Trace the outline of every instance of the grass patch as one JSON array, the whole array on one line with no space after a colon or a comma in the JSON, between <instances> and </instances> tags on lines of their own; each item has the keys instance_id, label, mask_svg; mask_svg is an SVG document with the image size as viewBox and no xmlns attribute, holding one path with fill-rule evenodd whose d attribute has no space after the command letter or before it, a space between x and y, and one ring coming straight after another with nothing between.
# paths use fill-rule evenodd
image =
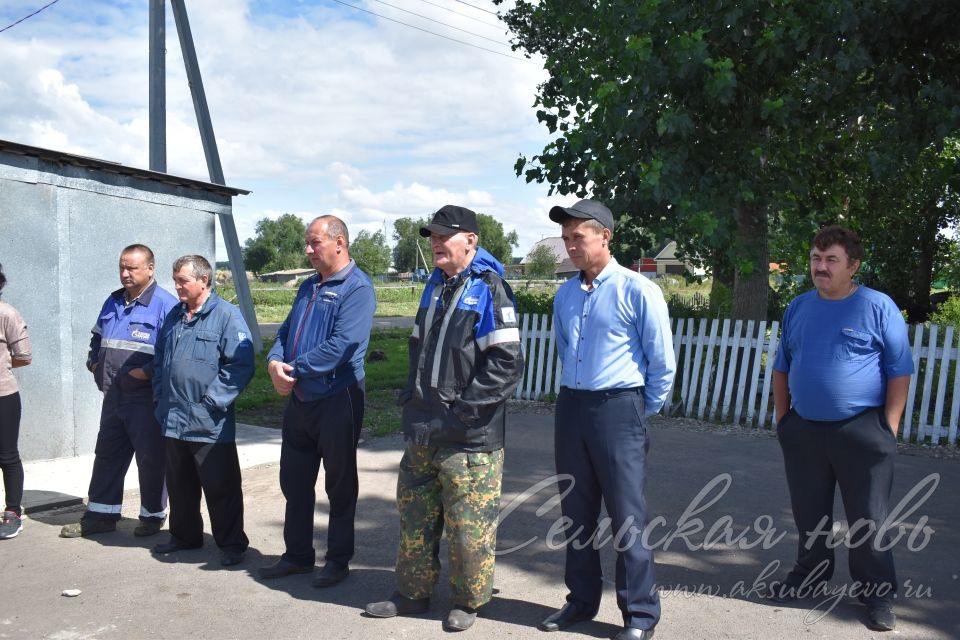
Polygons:
<instances>
[{"instance_id":1,"label":"grass patch","mask_svg":"<svg viewBox=\"0 0 960 640\"><path fill-rule=\"evenodd\" d=\"M408 360L407 346L410 329L391 329L372 331L367 356L374 352L382 352L384 359L366 363L366 396L364 425L373 435L383 435L401 430L400 412L396 404L397 393L406 383ZM273 341L265 341L263 350L256 358L256 371L251 382L236 402L237 420L244 423L277 428L281 427L283 412L287 399L276 394L267 371L266 358Z\"/></svg>"},{"instance_id":2,"label":"grass patch","mask_svg":"<svg viewBox=\"0 0 960 640\"><path fill-rule=\"evenodd\" d=\"M272 283L269 289L263 289L264 283L251 283L251 293L257 318L260 323L279 323L285 320L293 303L296 293L296 288L282 289ZM377 306L375 317L391 316L399 316L412 317L416 315L423 286L419 283L411 285L375 287ZM217 289L220 296L233 304L237 304L236 292L232 286L222 286Z\"/></svg>"}]
</instances>

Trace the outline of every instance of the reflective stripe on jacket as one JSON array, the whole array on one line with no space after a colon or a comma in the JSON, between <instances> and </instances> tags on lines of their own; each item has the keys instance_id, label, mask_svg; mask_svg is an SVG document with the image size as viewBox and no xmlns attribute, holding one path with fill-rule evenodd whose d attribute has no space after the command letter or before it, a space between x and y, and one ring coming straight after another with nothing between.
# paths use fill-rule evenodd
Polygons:
<instances>
[{"instance_id":1,"label":"reflective stripe on jacket","mask_svg":"<svg viewBox=\"0 0 960 640\"><path fill-rule=\"evenodd\" d=\"M98 387L108 400L124 403L133 402L152 402L151 381L133 378L128 374L131 369L144 368L149 375L153 366L155 346L159 331L167 315L178 303L177 299L153 281L132 304L126 304L124 288L114 291L104 303L93 328L86 366L92 370Z\"/></svg>"},{"instance_id":2,"label":"reflective stripe on jacket","mask_svg":"<svg viewBox=\"0 0 960 640\"><path fill-rule=\"evenodd\" d=\"M503 448L505 428L505 403L521 380L524 362L512 291L502 277L503 266L485 250L480 247L470 266L460 275L447 279L440 269L435 269L424 291L409 344L410 361L407 384L400 396L405 436L410 439L419 424L441 422L441 428L430 440L431 445L456 447L473 452L488 452Z\"/></svg>"}]
</instances>

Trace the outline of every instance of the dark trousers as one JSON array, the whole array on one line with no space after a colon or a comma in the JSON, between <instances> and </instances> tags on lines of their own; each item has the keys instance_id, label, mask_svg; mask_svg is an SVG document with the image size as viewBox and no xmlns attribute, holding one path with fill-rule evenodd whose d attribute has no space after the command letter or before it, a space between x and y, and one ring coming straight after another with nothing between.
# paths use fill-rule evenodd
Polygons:
<instances>
[{"instance_id":1,"label":"dark trousers","mask_svg":"<svg viewBox=\"0 0 960 640\"><path fill-rule=\"evenodd\" d=\"M835 566L834 550L822 532L830 532L832 526L835 486L839 487L847 519L853 534L849 546L849 569L851 577L862 585L866 601L891 601L897 585L892 550L880 551L877 546L888 539L876 536L876 528L888 516L897 444L881 409L871 409L849 419L833 422L807 421L791 409L777 425L778 438L782 448L794 519L800 535L796 565L787 578L787 585L798 587L809 575L817 581L831 579ZM817 530L822 534L811 537Z\"/></svg>"},{"instance_id":2,"label":"dark trousers","mask_svg":"<svg viewBox=\"0 0 960 640\"><path fill-rule=\"evenodd\" d=\"M140 519L144 521L163 521L167 498L164 480L165 470L165 456L162 429L153 414L153 401L148 401L121 404L107 400L103 404L100 424L95 451L95 458L88 492L89 502L86 516L114 520L120 520L125 477L132 459L136 455L141 497Z\"/></svg>"},{"instance_id":3,"label":"dark trousers","mask_svg":"<svg viewBox=\"0 0 960 640\"><path fill-rule=\"evenodd\" d=\"M557 473L573 476L572 484L561 480L560 491L566 493L561 502L562 513L572 522L566 548L565 582L569 592L567 600L577 602L593 613L598 610L602 592L602 573L599 550L593 538L598 525L602 499L609 516L612 536L631 527L641 530L646 526L647 514L644 492L649 441L643 419L644 403L641 389L598 391L578 391L562 388L558 398L555 417L555 452ZM617 552L615 581L618 606L622 613L625 626L646 629L656 626L661 612L659 595L654 586L654 566L652 550L643 546L638 535L630 542L630 535L624 535L621 544L627 547Z\"/></svg>"},{"instance_id":4,"label":"dark trousers","mask_svg":"<svg viewBox=\"0 0 960 640\"><path fill-rule=\"evenodd\" d=\"M316 554L313 544L316 484L321 462L324 469L325 491L330 505L325 561L346 566L354 555L355 537L354 522L359 488L356 451L362 425L364 406L364 387L361 381L320 400L304 402L292 395L284 412L280 469L280 484L286 503L284 526L285 551L282 558L294 564L311 567L315 562Z\"/></svg>"},{"instance_id":5,"label":"dark trousers","mask_svg":"<svg viewBox=\"0 0 960 640\"><path fill-rule=\"evenodd\" d=\"M211 523L212 534L218 547L225 551L244 552L250 543L244 532L243 521L244 514L240 467L235 443L205 443L184 441L166 437L167 476L170 504L169 531L174 540L185 546L197 547L203 544L203 521L200 511L201 490L205 496Z\"/></svg>"},{"instance_id":6,"label":"dark trousers","mask_svg":"<svg viewBox=\"0 0 960 640\"><path fill-rule=\"evenodd\" d=\"M18 438L21 415L21 401L19 392L0 397L0 466L3 478L6 505L5 510L14 512L22 516L22 502L24 479L23 465L18 450Z\"/></svg>"}]
</instances>

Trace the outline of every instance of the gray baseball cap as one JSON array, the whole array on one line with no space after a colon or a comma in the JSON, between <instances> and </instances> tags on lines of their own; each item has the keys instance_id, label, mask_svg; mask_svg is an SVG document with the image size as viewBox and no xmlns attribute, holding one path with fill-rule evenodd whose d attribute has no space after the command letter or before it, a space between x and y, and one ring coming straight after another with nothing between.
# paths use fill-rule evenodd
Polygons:
<instances>
[{"instance_id":1,"label":"gray baseball cap","mask_svg":"<svg viewBox=\"0 0 960 640\"><path fill-rule=\"evenodd\" d=\"M549 212L549 216L551 220L558 223L562 223L569 218L592 219L597 221L606 228L613 231L615 225L612 212L604 205L596 201L588 199L584 199L579 201L570 207L554 206Z\"/></svg>"}]
</instances>

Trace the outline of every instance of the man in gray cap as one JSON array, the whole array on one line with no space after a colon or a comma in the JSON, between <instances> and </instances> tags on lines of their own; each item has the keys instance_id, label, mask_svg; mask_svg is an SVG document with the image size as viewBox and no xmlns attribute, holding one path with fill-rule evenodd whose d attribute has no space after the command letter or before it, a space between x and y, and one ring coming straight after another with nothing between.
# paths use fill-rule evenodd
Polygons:
<instances>
[{"instance_id":1,"label":"man in gray cap","mask_svg":"<svg viewBox=\"0 0 960 640\"><path fill-rule=\"evenodd\" d=\"M669 396L676 368L667 308L661 290L646 278L617 264L609 248L614 226L613 214L604 204L591 200L581 200L571 207L552 207L549 218L562 225L562 237L570 258L581 274L563 284L554 299L554 330L562 365L561 386L555 413L555 457L557 474L572 479L572 486L560 486L562 512L574 534L566 546L565 582L569 592L564 606L539 624L542 631L558 631L597 615L603 586L599 549L593 543L603 499L614 532L644 529L647 519L644 491L649 440L644 418L657 412ZM660 616L660 601L654 585L652 552L637 539L625 549L618 549L615 580L618 605L622 613L624 627L614 636L615 640L648 640Z\"/></svg>"}]
</instances>

